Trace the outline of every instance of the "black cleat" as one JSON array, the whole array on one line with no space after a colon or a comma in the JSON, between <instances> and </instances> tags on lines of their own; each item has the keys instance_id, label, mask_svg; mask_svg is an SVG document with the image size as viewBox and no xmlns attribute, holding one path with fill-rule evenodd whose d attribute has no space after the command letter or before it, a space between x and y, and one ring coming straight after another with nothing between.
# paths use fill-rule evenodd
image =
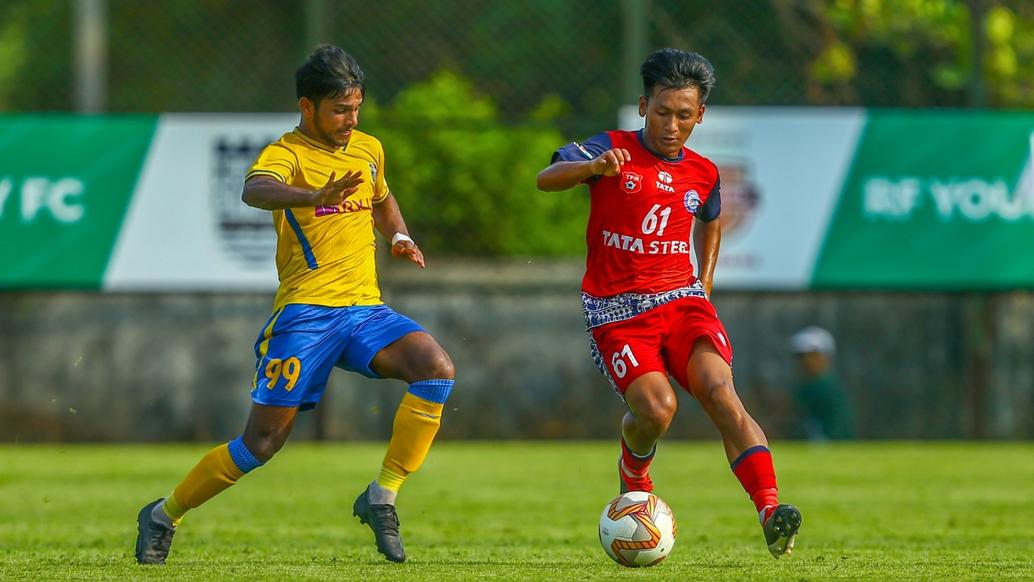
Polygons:
<instances>
[{"instance_id":1,"label":"black cleat","mask_svg":"<svg viewBox=\"0 0 1034 582\"><path fill-rule=\"evenodd\" d=\"M790 555L794 547L795 538L802 523L802 517L800 511L792 505L782 504L776 507L762 526L768 548L771 554L776 558Z\"/></svg>"},{"instance_id":2,"label":"black cleat","mask_svg":"<svg viewBox=\"0 0 1034 582\"><path fill-rule=\"evenodd\" d=\"M368 525L373 530L378 551L385 555L386 559L390 561L400 563L405 561L405 553L399 531L400 523L394 506L386 504L369 504L368 490L360 494L353 505L353 515L359 518L361 523Z\"/></svg>"},{"instance_id":3,"label":"black cleat","mask_svg":"<svg viewBox=\"0 0 1034 582\"><path fill-rule=\"evenodd\" d=\"M161 498L144 506L138 514L138 536L136 542L135 556L139 564L164 564L169 553L175 530L168 527L164 524L155 521L152 517L152 510L165 499Z\"/></svg>"}]
</instances>

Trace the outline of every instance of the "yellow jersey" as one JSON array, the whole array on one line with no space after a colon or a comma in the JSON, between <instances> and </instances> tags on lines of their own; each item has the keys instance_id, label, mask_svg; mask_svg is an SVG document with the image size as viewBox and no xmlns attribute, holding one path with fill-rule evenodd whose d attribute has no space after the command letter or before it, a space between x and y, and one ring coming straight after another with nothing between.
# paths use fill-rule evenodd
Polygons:
<instances>
[{"instance_id":1,"label":"yellow jersey","mask_svg":"<svg viewBox=\"0 0 1034 582\"><path fill-rule=\"evenodd\" d=\"M264 148L244 180L257 176L268 176L291 186L314 190L324 187L333 171L337 179L350 171L361 171L363 181L356 192L335 207L292 208L272 211L277 237L276 262L280 284L275 300L274 311L285 305L299 303L333 307L382 304L375 266L375 237L372 207L387 197L389 192L385 177L383 147L377 139L354 129L345 148L326 146L305 136L297 128Z\"/></svg>"}]
</instances>

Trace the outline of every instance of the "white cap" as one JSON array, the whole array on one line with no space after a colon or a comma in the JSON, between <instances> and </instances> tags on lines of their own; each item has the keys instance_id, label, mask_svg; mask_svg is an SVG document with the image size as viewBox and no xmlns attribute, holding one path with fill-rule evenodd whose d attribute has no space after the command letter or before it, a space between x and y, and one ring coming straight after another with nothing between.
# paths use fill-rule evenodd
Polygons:
<instances>
[{"instance_id":1,"label":"white cap","mask_svg":"<svg viewBox=\"0 0 1034 582\"><path fill-rule=\"evenodd\" d=\"M811 326L803 329L796 333L791 339L791 344L795 353L803 353L818 352L831 355L835 352L835 342L833 336L825 329L815 326Z\"/></svg>"}]
</instances>

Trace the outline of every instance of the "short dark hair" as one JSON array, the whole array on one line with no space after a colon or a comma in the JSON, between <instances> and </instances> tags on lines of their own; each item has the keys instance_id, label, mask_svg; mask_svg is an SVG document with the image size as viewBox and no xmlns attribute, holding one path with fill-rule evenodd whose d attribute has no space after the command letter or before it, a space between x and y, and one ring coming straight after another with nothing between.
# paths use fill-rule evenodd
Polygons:
<instances>
[{"instance_id":1,"label":"short dark hair","mask_svg":"<svg viewBox=\"0 0 1034 582\"><path fill-rule=\"evenodd\" d=\"M648 98L652 97L655 86L680 89L690 87L697 87L701 103L705 102L716 81L714 66L704 57L698 53L669 48L665 48L650 54L642 64L640 70L644 86L644 95Z\"/></svg>"},{"instance_id":2,"label":"short dark hair","mask_svg":"<svg viewBox=\"0 0 1034 582\"><path fill-rule=\"evenodd\" d=\"M338 97L357 89L365 96L364 75L355 58L337 46L324 44L315 49L295 72L297 98L306 97L318 106L319 102L326 97Z\"/></svg>"}]
</instances>

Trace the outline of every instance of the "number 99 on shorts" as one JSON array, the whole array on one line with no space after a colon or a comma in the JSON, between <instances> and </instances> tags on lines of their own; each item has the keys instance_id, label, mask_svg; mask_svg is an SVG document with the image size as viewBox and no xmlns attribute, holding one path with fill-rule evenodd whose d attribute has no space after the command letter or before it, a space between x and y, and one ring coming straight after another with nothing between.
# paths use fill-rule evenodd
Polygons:
<instances>
[{"instance_id":1,"label":"number 99 on shorts","mask_svg":"<svg viewBox=\"0 0 1034 582\"><path fill-rule=\"evenodd\" d=\"M282 377L286 382L284 389L289 392L295 387L301 373L302 367L300 360L296 357L291 357L283 360L276 358L269 360L263 373L268 380L267 389L274 390Z\"/></svg>"}]
</instances>

